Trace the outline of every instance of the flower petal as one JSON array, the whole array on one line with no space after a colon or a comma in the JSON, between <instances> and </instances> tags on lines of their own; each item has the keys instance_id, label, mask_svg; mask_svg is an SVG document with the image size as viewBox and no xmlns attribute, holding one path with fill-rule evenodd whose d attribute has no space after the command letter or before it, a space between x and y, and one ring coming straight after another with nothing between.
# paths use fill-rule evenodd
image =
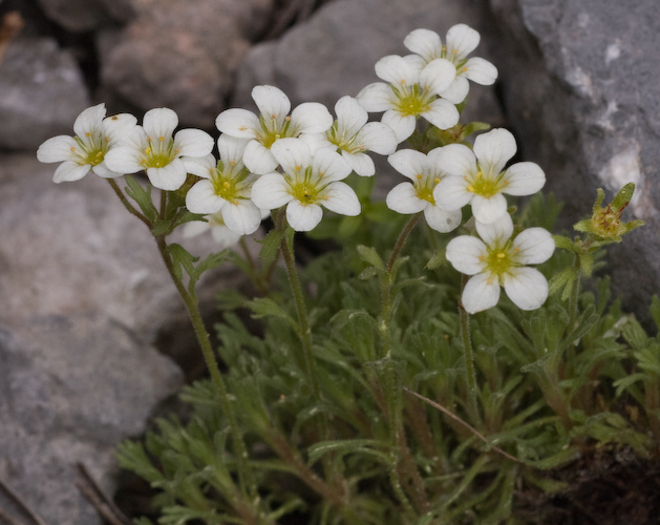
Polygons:
<instances>
[{"instance_id":1,"label":"flower petal","mask_svg":"<svg viewBox=\"0 0 660 525\"><path fill-rule=\"evenodd\" d=\"M239 108L231 108L220 113L217 117L215 123L218 130L229 135L239 138L252 139L257 138L257 132L260 128L260 123L258 117L253 113L247 110Z\"/></svg>"},{"instance_id":2,"label":"flower petal","mask_svg":"<svg viewBox=\"0 0 660 525\"><path fill-rule=\"evenodd\" d=\"M433 229L442 233L447 233L454 230L461 224L462 218L462 213L460 209L449 211L441 209L429 203L424 210L424 213L427 224Z\"/></svg>"},{"instance_id":3,"label":"flower petal","mask_svg":"<svg viewBox=\"0 0 660 525\"><path fill-rule=\"evenodd\" d=\"M250 172L257 174L265 174L273 171L278 167L278 162L273 155L270 150L257 141L252 139L247 145L244 153L243 162Z\"/></svg>"},{"instance_id":4,"label":"flower petal","mask_svg":"<svg viewBox=\"0 0 660 525\"><path fill-rule=\"evenodd\" d=\"M333 182L323 190L322 195L324 200L320 202L329 210L336 213L349 216L356 216L360 214L361 206L358 198L354 190L349 186L342 182Z\"/></svg>"},{"instance_id":5,"label":"flower petal","mask_svg":"<svg viewBox=\"0 0 660 525\"><path fill-rule=\"evenodd\" d=\"M316 152L311 161L314 174L321 178L324 184L345 179L351 174L351 169L340 154L334 150L329 148L322 148Z\"/></svg>"},{"instance_id":6,"label":"flower petal","mask_svg":"<svg viewBox=\"0 0 660 525\"><path fill-rule=\"evenodd\" d=\"M475 237L465 235L461 235L451 240L448 244L446 250L446 255L447 259L457 271L466 275L474 275L483 272L487 265L484 261L487 254L487 248L483 241Z\"/></svg>"},{"instance_id":7,"label":"flower petal","mask_svg":"<svg viewBox=\"0 0 660 525\"><path fill-rule=\"evenodd\" d=\"M184 129L177 132L174 138L174 149L178 151L179 156L185 155L191 157L202 157L208 155L212 151L214 144L213 138L206 132L196 129Z\"/></svg>"},{"instance_id":8,"label":"flower petal","mask_svg":"<svg viewBox=\"0 0 660 525\"><path fill-rule=\"evenodd\" d=\"M326 131L332 126L334 119L326 107L322 104L314 102L308 102L299 105L293 111L291 115L291 126L297 134L304 133L318 133Z\"/></svg>"},{"instance_id":9,"label":"flower petal","mask_svg":"<svg viewBox=\"0 0 660 525\"><path fill-rule=\"evenodd\" d=\"M440 57L442 50L442 43L438 34L433 31L426 29L416 29L409 33L405 38L403 42L407 49L418 54L427 62Z\"/></svg>"},{"instance_id":10,"label":"flower petal","mask_svg":"<svg viewBox=\"0 0 660 525\"><path fill-rule=\"evenodd\" d=\"M285 117L288 115L291 109L291 104L289 99L284 92L275 86L267 85L259 85L254 87L251 93L252 97L261 113L266 121L274 120L277 124L277 129L283 125Z\"/></svg>"},{"instance_id":11,"label":"flower petal","mask_svg":"<svg viewBox=\"0 0 660 525\"><path fill-rule=\"evenodd\" d=\"M405 214L410 214L417 213L425 209L430 203L418 197L416 191L411 183L407 182L403 182L394 187L386 196L386 204L388 208L398 213Z\"/></svg>"},{"instance_id":12,"label":"flower petal","mask_svg":"<svg viewBox=\"0 0 660 525\"><path fill-rule=\"evenodd\" d=\"M192 174L205 179L210 179L216 172L217 161L213 155L210 154L204 157L182 157L181 159L186 169L187 173Z\"/></svg>"},{"instance_id":13,"label":"flower petal","mask_svg":"<svg viewBox=\"0 0 660 525\"><path fill-rule=\"evenodd\" d=\"M296 231L309 231L315 228L321 221L323 212L321 207L315 204L307 205L301 204L298 200L294 199L287 205L286 212L287 221L292 228Z\"/></svg>"},{"instance_id":14,"label":"flower petal","mask_svg":"<svg viewBox=\"0 0 660 525\"><path fill-rule=\"evenodd\" d=\"M270 173L263 175L257 179L251 189L251 198L257 207L264 210L270 210L278 208L290 202L293 198L289 186L282 175L278 173Z\"/></svg>"},{"instance_id":15,"label":"flower petal","mask_svg":"<svg viewBox=\"0 0 660 525\"><path fill-rule=\"evenodd\" d=\"M146 170L149 180L154 187L163 190L173 191L179 189L184 183L187 177L187 171L181 159L175 158L168 164L160 168L155 168L151 167Z\"/></svg>"},{"instance_id":16,"label":"flower petal","mask_svg":"<svg viewBox=\"0 0 660 525\"><path fill-rule=\"evenodd\" d=\"M544 172L537 164L530 162L521 162L513 165L507 169L504 178L507 184L503 191L505 193L516 196L531 195L541 190L545 183L546 179Z\"/></svg>"},{"instance_id":17,"label":"flower petal","mask_svg":"<svg viewBox=\"0 0 660 525\"><path fill-rule=\"evenodd\" d=\"M358 176L369 177L375 175L375 165L373 160L365 153L349 153L343 150L341 154L343 159L346 163Z\"/></svg>"},{"instance_id":18,"label":"flower petal","mask_svg":"<svg viewBox=\"0 0 660 525\"><path fill-rule=\"evenodd\" d=\"M458 123L460 117L459 113L454 104L441 98L438 98L429 104L429 109L420 115L432 124L442 130L449 129Z\"/></svg>"},{"instance_id":19,"label":"flower petal","mask_svg":"<svg viewBox=\"0 0 660 525\"><path fill-rule=\"evenodd\" d=\"M72 136L60 135L49 139L39 146L37 153L37 159L43 163L50 163L61 162L69 160L75 153L72 149L76 149L78 145Z\"/></svg>"},{"instance_id":20,"label":"flower petal","mask_svg":"<svg viewBox=\"0 0 660 525\"><path fill-rule=\"evenodd\" d=\"M90 170L91 164L81 165L71 161L65 161L57 168L53 176L53 182L57 183L66 182L73 182L82 179Z\"/></svg>"},{"instance_id":21,"label":"flower petal","mask_svg":"<svg viewBox=\"0 0 660 525\"><path fill-rule=\"evenodd\" d=\"M481 273L470 278L465 287L462 296L462 304L466 311L471 314L486 310L495 306L499 300L500 292L500 286L497 278L493 278L486 273Z\"/></svg>"},{"instance_id":22,"label":"flower petal","mask_svg":"<svg viewBox=\"0 0 660 525\"><path fill-rule=\"evenodd\" d=\"M458 144L452 144L432 150L430 157L437 167L442 171L450 175L457 176L462 178L477 172L477 165L475 156L471 149L466 146Z\"/></svg>"},{"instance_id":23,"label":"flower petal","mask_svg":"<svg viewBox=\"0 0 660 525\"><path fill-rule=\"evenodd\" d=\"M338 126L338 133L340 136L344 134L348 137L354 136L368 122L368 113L364 108L355 98L348 96L342 96L335 105L335 111L337 116Z\"/></svg>"},{"instance_id":24,"label":"flower petal","mask_svg":"<svg viewBox=\"0 0 660 525\"><path fill-rule=\"evenodd\" d=\"M456 67L449 61L443 58L437 58L427 64L420 74L419 79L419 84L423 87L427 89L432 93L439 94L448 88L456 76Z\"/></svg>"},{"instance_id":25,"label":"flower petal","mask_svg":"<svg viewBox=\"0 0 660 525\"><path fill-rule=\"evenodd\" d=\"M292 138L283 138L274 142L270 150L275 159L286 173L295 178L300 171L311 165L312 159L310 148L306 143L298 139ZM327 150L323 147L319 152Z\"/></svg>"},{"instance_id":26,"label":"flower petal","mask_svg":"<svg viewBox=\"0 0 660 525\"><path fill-rule=\"evenodd\" d=\"M440 96L453 104L459 104L464 101L468 94L469 90L469 81L463 76L456 76L448 88L440 93Z\"/></svg>"},{"instance_id":27,"label":"flower petal","mask_svg":"<svg viewBox=\"0 0 660 525\"><path fill-rule=\"evenodd\" d=\"M492 85L498 77L498 70L493 64L486 60L478 57L474 57L469 59L464 67L464 73L462 73L466 78L480 85Z\"/></svg>"},{"instance_id":28,"label":"flower petal","mask_svg":"<svg viewBox=\"0 0 660 525\"><path fill-rule=\"evenodd\" d=\"M73 128L76 135L82 138L92 135L99 132L101 128L101 124L106 114L105 104L102 103L88 108L81 112L79 116L75 120Z\"/></svg>"},{"instance_id":29,"label":"flower petal","mask_svg":"<svg viewBox=\"0 0 660 525\"><path fill-rule=\"evenodd\" d=\"M132 146L118 146L106 152L104 159L106 166L113 171L126 174L141 171L145 168L141 163L143 159L141 151Z\"/></svg>"},{"instance_id":30,"label":"flower petal","mask_svg":"<svg viewBox=\"0 0 660 525\"><path fill-rule=\"evenodd\" d=\"M532 310L540 308L546 300L548 295L548 283L545 277L536 269L525 267L511 269L510 273L502 275L502 279L507 296L522 310Z\"/></svg>"},{"instance_id":31,"label":"flower petal","mask_svg":"<svg viewBox=\"0 0 660 525\"><path fill-rule=\"evenodd\" d=\"M381 112L390 109L394 106L394 94L390 86L390 85L380 82L376 82L365 86L358 94L356 98L361 105L369 112Z\"/></svg>"},{"instance_id":32,"label":"flower petal","mask_svg":"<svg viewBox=\"0 0 660 525\"><path fill-rule=\"evenodd\" d=\"M414 182L429 172L429 164L427 156L425 154L413 149L402 149L388 156L388 163L396 170Z\"/></svg>"},{"instance_id":33,"label":"flower petal","mask_svg":"<svg viewBox=\"0 0 660 525\"><path fill-rule=\"evenodd\" d=\"M378 154L385 155L393 153L396 149L398 143L396 135L390 127L380 122L372 122L366 124L357 134L355 144L365 147L365 151L373 151Z\"/></svg>"},{"instance_id":34,"label":"flower petal","mask_svg":"<svg viewBox=\"0 0 660 525\"><path fill-rule=\"evenodd\" d=\"M238 199L234 202L228 202L222 209L222 217L227 227L233 232L239 235L247 235L256 231L261 223L261 210L251 201L243 199Z\"/></svg>"},{"instance_id":35,"label":"flower petal","mask_svg":"<svg viewBox=\"0 0 660 525\"><path fill-rule=\"evenodd\" d=\"M197 182L190 188L186 195L186 206L191 213L206 214L213 214L219 211L226 203L225 199L216 194L215 190L211 181L205 179Z\"/></svg>"},{"instance_id":36,"label":"flower petal","mask_svg":"<svg viewBox=\"0 0 660 525\"><path fill-rule=\"evenodd\" d=\"M516 262L523 264L539 264L548 260L554 252L555 248L555 243L550 233L542 228L537 227L527 229L518 234L514 240L512 246L516 253Z\"/></svg>"},{"instance_id":37,"label":"flower petal","mask_svg":"<svg viewBox=\"0 0 660 525\"><path fill-rule=\"evenodd\" d=\"M476 220L483 223L490 223L504 216L507 212L507 205L506 198L500 193L499 193L487 198L479 195L474 195L471 201L472 211Z\"/></svg>"},{"instance_id":38,"label":"flower petal","mask_svg":"<svg viewBox=\"0 0 660 525\"><path fill-rule=\"evenodd\" d=\"M123 176L125 174L110 170L104 162L96 165L91 168L91 171L97 175L103 178L109 179L110 178L115 178Z\"/></svg>"},{"instance_id":39,"label":"flower petal","mask_svg":"<svg viewBox=\"0 0 660 525\"><path fill-rule=\"evenodd\" d=\"M458 210L467 204L472 200L473 193L469 192L467 188L469 184L463 177L454 177L450 176L441 180L435 187L433 191L433 197L437 206L446 210Z\"/></svg>"},{"instance_id":40,"label":"flower petal","mask_svg":"<svg viewBox=\"0 0 660 525\"><path fill-rule=\"evenodd\" d=\"M487 245L500 248L503 247L506 242L511 236L513 234L514 228L512 219L509 213L506 213L495 221L488 223L484 223L477 220L475 225L478 234Z\"/></svg>"},{"instance_id":41,"label":"flower petal","mask_svg":"<svg viewBox=\"0 0 660 525\"><path fill-rule=\"evenodd\" d=\"M383 115L381 122L391 128L394 132L397 138L398 143L401 143L412 135L415 129L416 119L413 115L403 115L399 112L394 110L387 110Z\"/></svg>"},{"instance_id":42,"label":"flower petal","mask_svg":"<svg viewBox=\"0 0 660 525\"><path fill-rule=\"evenodd\" d=\"M502 128L498 128L478 136L475 140L474 145L474 153L478 160L482 172L487 176L497 176L503 169L505 165L515 154L517 150L515 139L511 133L507 130Z\"/></svg>"},{"instance_id":43,"label":"flower petal","mask_svg":"<svg viewBox=\"0 0 660 525\"><path fill-rule=\"evenodd\" d=\"M390 55L382 58L376 62L375 67L376 75L383 80L397 86L405 85L409 86L419 82L419 76L415 69L403 57L396 55Z\"/></svg>"},{"instance_id":44,"label":"flower petal","mask_svg":"<svg viewBox=\"0 0 660 525\"><path fill-rule=\"evenodd\" d=\"M446 37L447 53L448 57L453 57L453 59L459 61L463 59L477 47L480 41L480 36L477 31L464 24L458 24L451 27L447 33Z\"/></svg>"},{"instance_id":45,"label":"flower petal","mask_svg":"<svg viewBox=\"0 0 660 525\"><path fill-rule=\"evenodd\" d=\"M211 226L209 222L197 221L190 221L192 222L185 223L182 230L182 234L183 238L191 238L201 234L209 230Z\"/></svg>"},{"instance_id":46,"label":"flower petal","mask_svg":"<svg viewBox=\"0 0 660 525\"><path fill-rule=\"evenodd\" d=\"M243 164L243 158L246 147L249 141L248 139L233 137L227 134L222 134L219 138L217 142L220 159L226 163Z\"/></svg>"},{"instance_id":47,"label":"flower petal","mask_svg":"<svg viewBox=\"0 0 660 525\"><path fill-rule=\"evenodd\" d=\"M171 108L154 108L145 113L143 121L143 127L148 137L156 140L162 137L169 140L178 124L178 116Z\"/></svg>"}]
</instances>

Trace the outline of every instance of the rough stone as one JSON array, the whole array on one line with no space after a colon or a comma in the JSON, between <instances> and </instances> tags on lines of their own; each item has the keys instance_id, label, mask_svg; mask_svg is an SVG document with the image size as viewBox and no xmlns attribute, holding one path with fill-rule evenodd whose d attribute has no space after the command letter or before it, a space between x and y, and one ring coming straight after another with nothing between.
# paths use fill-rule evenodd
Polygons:
<instances>
[{"instance_id":1,"label":"rough stone","mask_svg":"<svg viewBox=\"0 0 660 525\"><path fill-rule=\"evenodd\" d=\"M125 99L143 110L164 106L172 108L179 114L182 124L212 129L215 118L224 105L224 100L232 88L235 69L251 45L250 39L263 30L273 0L140 0L137 5L138 18L122 31L102 34L99 39L100 44L103 82Z\"/></svg>"},{"instance_id":2,"label":"rough stone","mask_svg":"<svg viewBox=\"0 0 660 525\"><path fill-rule=\"evenodd\" d=\"M134 10L131 0L39 0L40 5L47 16L67 30L74 32L90 31L113 22L126 22L133 16Z\"/></svg>"},{"instance_id":3,"label":"rough stone","mask_svg":"<svg viewBox=\"0 0 660 525\"><path fill-rule=\"evenodd\" d=\"M281 88L291 100L293 106L310 101L321 102L331 109L339 98L345 95L355 96L364 86L379 80L374 71L374 64L384 56L392 54L404 55L411 53L403 46L403 39L411 30L422 27L434 30L444 39L448 29L456 23L465 23L480 31L485 24L480 2L454 0L339 0L325 5L304 23L295 26L277 41L262 43L252 49L240 66L231 106L257 109L251 98L251 90L255 85L268 84ZM498 127L504 122L492 87L481 86L473 83L470 89L470 100L461 121L481 120ZM382 158L375 156L380 180L375 195L382 198L400 177ZM481 44L473 54L490 60L487 46Z\"/></svg>"},{"instance_id":4,"label":"rough stone","mask_svg":"<svg viewBox=\"0 0 660 525\"><path fill-rule=\"evenodd\" d=\"M563 226L567 228L590 212L598 187L605 189L609 200L627 181L636 183L636 192L628 217L646 220L646 226L630 234L621 245L608 249L615 288L626 303L645 318L650 294L660 288L660 239L656 234L660 221L660 186L657 182L660 167L660 100L657 87L660 83L660 56L657 52L660 42L660 4L654 0L630 0L622 2L603 2L596 0L489 0L495 19L491 41L500 43L500 69L506 114L518 136L526 159L538 162L548 173L548 188L566 202Z\"/></svg>"},{"instance_id":5,"label":"rough stone","mask_svg":"<svg viewBox=\"0 0 660 525\"><path fill-rule=\"evenodd\" d=\"M0 123L0 149L19 150L35 150L43 141L52 136L64 133L71 129L71 124L82 110L90 104L88 95L79 66L68 51L59 49L55 40L48 38L18 38L10 44L0 64Z\"/></svg>"}]
</instances>

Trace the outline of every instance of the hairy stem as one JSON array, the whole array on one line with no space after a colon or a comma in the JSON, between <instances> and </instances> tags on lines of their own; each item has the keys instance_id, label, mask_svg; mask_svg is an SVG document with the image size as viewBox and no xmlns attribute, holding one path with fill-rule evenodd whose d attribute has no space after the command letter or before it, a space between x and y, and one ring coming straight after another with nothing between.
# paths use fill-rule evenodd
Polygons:
<instances>
[{"instance_id":1,"label":"hairy stem","mask_svg":"<svg viewBox=\"0 0 660 525\"><path fill-rule=\"evenodd\" d=\"M474 423L480 422L480 417L477 402L477 385L473 351L471 340L469 324L469 314L460 302L459 303L460 330L464 354L467 384L468 388L467 410ZM469 277L462 274L462 289L464 289Z\"/></svg>"}]
</instances>

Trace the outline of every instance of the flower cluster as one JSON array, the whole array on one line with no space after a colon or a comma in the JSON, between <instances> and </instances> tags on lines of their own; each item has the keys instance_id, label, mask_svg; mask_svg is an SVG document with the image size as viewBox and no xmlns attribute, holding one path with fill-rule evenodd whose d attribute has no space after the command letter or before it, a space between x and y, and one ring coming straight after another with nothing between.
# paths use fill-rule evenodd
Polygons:
<instances>
[{"instance_id":1,"label":"flower cluster","mask_svg":"<svg viewBox=\"0 0 660 525\"><path fill-rule=\"evenodd\" d=\"M512 239L513 229L504 194L518 196L534 194L544 185L545 175L539 166L525 161L505 167L516 152L515 138L505 129L494 129L475 138L473 146L465 142L440 146L425 152L397 147L426 125L447 131L459 122L459 106L468 96L470 81L485 85L494 83L498 72L489 61L467 56L479 45L479 33L462 23L449 29L444 44L437 33L422 28L411 32L403 43L413 53L406 56L387 55L375 64L376 75L384 81L367 85L356 98L344 96L335 104L336 119L321 103L307 102L293 108L288 96L275 86L256 86L251 92L259 114L240 108L227 109L216 117L218 158L213 154L214 140L207 132L194 129L177 130L178 116L168 107L148 110L140 126L132 115L122 114L107 118L103 103L83 111L74 124L75 137L61 136L50 139L40 146L37 157L43 162L63 162L54 175L55 182L78 180L91 170L105 179L145 171L151 185L165 192L184 189L186 208L192 213L206 215L210 224L232 234L219 237L223 245L234 243L242 236L255 232L268 211L286 207L286 222L296 231L310 231L322 221L323 209L354 217L362 211L356 192L345 181L352 172L367 178L377 172L369 152L387 156L389 164L408 179L390 190L385 202L392 211L404 214L423 213L429 227L444 234L460 227L465 205L470 205L481 240L463 235L448 243L447 258L459 271L473 276L464 290L463 305L472 313L496 304L501 283L509 296L523 309L536 308L546 299L547 285L540 273L522 266L549 258L550 236L533 228ZM384 112L380 122L369 122L369 112ZM187 225L187 233L194 234L207 225Z\"/></svg>"}]
</instances>

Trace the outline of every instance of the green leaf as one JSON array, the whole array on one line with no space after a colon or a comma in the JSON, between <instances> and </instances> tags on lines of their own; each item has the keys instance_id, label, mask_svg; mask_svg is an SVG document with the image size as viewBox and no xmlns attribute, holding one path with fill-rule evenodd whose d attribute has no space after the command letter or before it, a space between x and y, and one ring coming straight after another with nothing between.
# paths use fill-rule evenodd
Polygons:
<instances>
[{"instance_id":1,"label":"green leaf","mask_svg":"<svg viewBox=\"0 0 660 525\"><path fill-rule=\"evenodd\" d=\"M172 225L171 221L159 218L154 221L151 231L152 235L157 236L165 235L169 234L172 230Z\"/></svg>"},{"instance_id":2,"label":"green leaf","mask_svg":"<svg viewBox=\"0 0 660 525\"><path fill-rule=\"evenodd\" d=\"M631 316L623 327L622 332L624 338L634 350L639 351L645 349L649 339L646 333L640 324L634 319Z\"/></svg>"},{"instance_id":3,"label":"green leaf","mask_svg":"<svg viewBox=\"0 0 660 525\"><path fill-rule=\"evenodd\" d=\"M262 241L258 241L262 246L259 256L260 259L266 266L274 262L278 255L281 243L285 232L275 229L269 231Z\"/></svg>"},{"instance_id":4,"label":"green leaf","mask_svg":"<svg viewBox=\"0 0 660 525\"><path fill-rule=\"evenodd\" d=\"M552 235L553 239L557 248L564 249L570 251L574 251L574 241L565 236L559 235Z\"/></svg>"},{"instance_id":5,"label":"green leaf","mask_svg":"<svg viewBox=\"0 0 660 525\"><path fill-rule=\"evenodd\" d=\"M176 243L174 243L167 246L166 251L171 255L173 263L173 269L176 276L181 281L183 277L182 267L189 276L194 274L195 270L193 265L199 258L192 255L180 245Z\"/></svg>"},{"instance_id":6,"label":"green leaf","mask_svg":"<svg viewBox=\"0 0 660 525\"><path fill-rule=\"evenodd\" d=\"M380 270L384 270L385 266L380 256L377 251L373 247L369 247L362 245L358 245L357 250L360 257L363 261L371 265Z\"/></svg>"},{"instance_id":7,"label":"green leaf","mask_svg":"<svg viewBox=\"0 0 660 525\"><path fill-rule=\"evenodd\" d=\"M190 222L197 221L204 222L208 222L204 214L196 214L189 211L185 210L182 214L178 215L172 225L172 229L173 229L183 224Z\"/></svg>"},{"instance_id":8,"label":"green leaf","mask_svg":"<svg viewBox=\"0 0 660 525\"><path fill-rule=\"evenodd\" d=\"M426 269L430 270L434 270L447 264L446 250L438 250L432 257L428 262L425 267Z\"/></svg>"},{"instance_id":9,"label":"green leaf","mask_svg":"<svg viewBox=\"0 0 660 525\"><path fill-rule=\"evenodd\" d=\"M363 270L358 276L358 279L362 280L366 280L376 275L380 275L384 273L384 270L380 270L374 266L369 266Z\"/></svg>"},{"instance_id":10,"label":"green leaf","mask_svg":"<svg viewBox=\"0 0 660 525\"><path fill-rule=\"evenodd\" d=\"M581 269L584 275L588 277L592 274L594 262L594 256L590 253L587 253L580 255L580 263Z\"/></svg>"},{"instance_id":11,"label":"green leaf","mask_svg":"<svg viewBox=\"0 0 660 525\"><path fill-rule=\"evenodd\" d=\"M570 288L577 275L576 269L571 266L554 275L550 280L549 285L549 295L553 295L563 288L566 289L566 287Z\"/></svg>"},{"instance_id":12,"label":"green leaf","mask_svg":"<svg viewBox=\"0 0 660 525\"><path fill-rule=\"evenodd\" d=\"M294 319L279 305L276 302L269 298L261 298L257 297L251 301L247 302L246 306L250 308L253 312L253 318L257 319L270 316L279 318L285 320L295 328L298 326Z\"/></svg>"},{"instance_id":13,"label":"green leaf","mask_svg":"<svg viewBox=\"0 0 660 525\"><path fill-rule=\"evenodd\" d=\"M342 456L347 454L356 453L368 454L381 460L384 464L389 465L391 461L389 455L376 449L381 449L388 450L389 444L377 440L369 439L353 439L351 440L325 441L314 444L308 450L308 465L312 465L324 455L331 452L335 452Z\"/></svg>"},{"instance_id":14,"label":"green leaf","mask_svg":"<svg viewBox=\"0 0 660 525\"><path fill-rule=\"evenodd\" d=\"M651 316L657 329L660 330L660 299L657 295L653 295L650 310Z\"/></svg>"},{"instance_id":15,"label":"green leaf","mask_svg":"<svg viewBox=\"0 0 660 525\"><path fill-rule=\"evenodd\" d=\"M144 215L153 223L158 218L158 211L152 202L151 193L151 186L149 183L146 190L139 184L135 178L126 174L125 179L128 185L125 189L126 194L137 203Z\"/></svg>"}]
</instances>

